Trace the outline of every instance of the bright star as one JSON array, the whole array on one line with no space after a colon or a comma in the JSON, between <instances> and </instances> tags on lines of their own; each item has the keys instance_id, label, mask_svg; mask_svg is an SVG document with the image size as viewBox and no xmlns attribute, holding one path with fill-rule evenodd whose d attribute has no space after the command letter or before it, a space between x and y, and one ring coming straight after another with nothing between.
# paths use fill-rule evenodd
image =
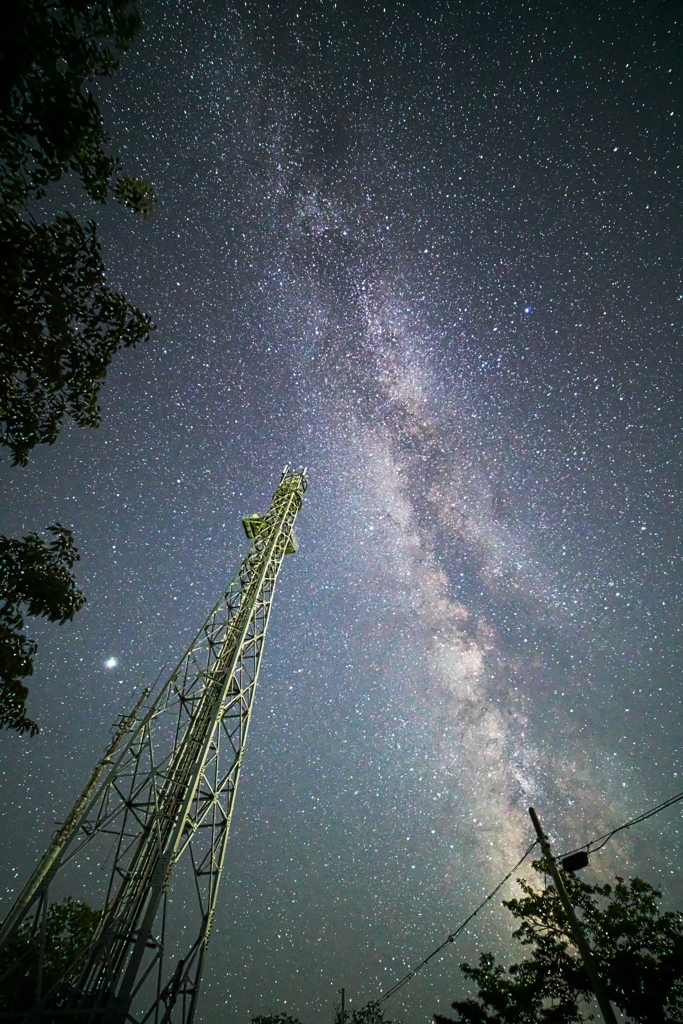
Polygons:
<instances>
[{"instance_id":1,"label":"bright star","mask_svg":"<svg viewBox=\"0 0 683 1024\"><path fill-rule=\"evenodd\" d=\"M114 657L111 657L105 661L105 668L112 669L118 665L118 659Z\"/></svg>"}]
</instances>

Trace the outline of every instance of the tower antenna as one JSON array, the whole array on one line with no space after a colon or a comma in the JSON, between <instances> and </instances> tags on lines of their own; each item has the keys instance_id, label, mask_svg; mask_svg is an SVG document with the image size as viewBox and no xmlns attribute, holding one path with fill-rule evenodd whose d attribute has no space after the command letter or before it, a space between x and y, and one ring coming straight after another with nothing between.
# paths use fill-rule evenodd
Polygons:
<instances>
[{"instance_id":1,"label":"tower antenna","mask_svg":"<svg viewBox=\"0 0 683 1024\"><path fill-rule=\"evenodd\" d=\"M245 517L242 524L252 545L237 572L153 702L135 725L129 716L90 781L17 900L0 931L0 961L6 968L0 982L5 1006L0 1009L0 1019L27 1024L57 1024L62 1021L90 1024L191 1024L195 1014L206 949L214 915L252 706L275 586L284 555L298 550L293 528L307 486L306 471L285 467L267 513ZM67 963L56 970L48 947L58 899L68 890L79 896L91 876L102 881L96 926Z\"/></svg>"}]
</instances>

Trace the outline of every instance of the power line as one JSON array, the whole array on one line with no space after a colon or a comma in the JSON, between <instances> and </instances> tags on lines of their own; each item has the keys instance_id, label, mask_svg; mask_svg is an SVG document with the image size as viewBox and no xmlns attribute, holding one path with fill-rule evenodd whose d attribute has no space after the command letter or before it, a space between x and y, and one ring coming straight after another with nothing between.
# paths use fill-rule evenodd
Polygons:
<instances>
[{"instance_id":1,"label":"power line","mask_svg":"<svg viewBox=\"0 0 683 1024\"><path fill-rule=\"evenodd\" d=\"M580 851L595 852L603 848L610 839L616 834L621 831L629 828L649 818L680 801L683 800L683 791L638 816L618 826L607 833L563 855L557 859L562 859Z\"/></svg>"},{"instance_id":2,"label":"power line","mask_svg":"<svg viewBox=\"0 0 683 1024\"><path fill-rule=\"evenodd\" d=\"M518 862L477 907L458 927L455 931L450 934L443 943L425 958L405 976L395 984L377 1000L377 1006L392 996L410 980L435 956L456 939L479 912L489 903L502 887L519 868L539 841L535 839Z\"/></svg>"},{"instance_id":3,"label":"power line","mask_svg":"<svg viewBox=\"0 0 683 1024\"><path fill-rule=\"evenodd\" d=\"M396 983L379 998L377 1005L381 1004L395 994L423 968L430 960L456 939L473 919L490 901L519 868L539 841L535 840L528 848L520 860L466 919L443 942L406 975ZM618 826L607 833L581 846L562 855L555 859L560 860L580 851L595 852L603 848L614 835L639 823L644 821L663 810L683 800L683 791L638 816Z\"/></svg>"}]
</instances>

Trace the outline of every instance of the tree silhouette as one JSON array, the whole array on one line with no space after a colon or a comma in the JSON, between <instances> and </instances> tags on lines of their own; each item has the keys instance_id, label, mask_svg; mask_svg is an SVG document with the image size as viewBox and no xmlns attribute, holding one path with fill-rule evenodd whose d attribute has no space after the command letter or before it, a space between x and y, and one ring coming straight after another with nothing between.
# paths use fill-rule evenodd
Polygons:
<instances>
[{"instance_id":1,"label":"tree silhouette","mask_svg":"<svg viewBox=\"0 0 683 1024\"><path fill-rule=\"evenodd\" d=\"M68 897L60 903L52 904L47 912L45 922L28 920L15 937L2 951L0 958L0 1010L17 1012L29 1010L35 1001L39 972L37 963L41 963L41 986L43 992L55 984L89 942L96 928L100 915L86 903L78 902Z\"/></svg>"},{"instance_id":2,"label":"tree silhouette","mask_svg":"<svg viewBox=\"0 0 683 1024\"><path fill-rule=\"evenodd\" d=\"M34 735L39 727L26 716L25 703L28 690L21 680L32 674L37 645L26 636L24 630L24 614L46 617L49 621L64 623L85 603L85 597L78 588L70 571L79 556L74 547L71 531L57 523L47 529L53 539L48 543L35 533L30 533L21 540L0 536L0 727Z\"/></svg>"},{"instance_id":3,"label":"tree silhouette","mask_svg":"<svg viewBox=\"0 0 683 1024\"><path fill-rule=\"evenodd\" d=\"M276 1014L273 1013L261 1015L252 1018L252 1024L300 1024L298 1019L284 1012Z\"/></svg>"},{"instance_id":4,"label":"tree silhouette","mask_svg":"<svg viewBox=\"0 0 683 1024\"><path fill-rule=\"evenodd\" d=\"M0 37L0 381L0 443L10 450L14 464L25 465L35 444L54 443L66 416L80 426L95 426L101 421L97 398L111 359L117 352L149 337L152 321L106 284L95 222L80 224L71 213L61 213L48 221L37 220L35 200L48 200L48 187L67 173L76 174L90 198L103 203L110 194L122 205L147 219L155 201L147 181L123 174L119 157L108 150L109 142L91 86L98 77L110 77L140 28L140 16L130 0L5 0ZM26 685L21 681L32 673L36 645L24 633L23 613L65 622L85 601L69 572L77 556L70 531L58 526L49 528L56 538L48 546L34 533L21 540L0 539L0 726L33 735L38 727L25 714Z\"/></svg>"},{"instance_id":5,"label":"tree silhouette","mask_svg":"<svg viewBox=\"0 0 683 1024\"><path fill-rule=\"evenodd\" d=\"M335 1006L334 1024L392 1024L392 1022L386 1019L382 1007L375 1001L371 1001L366 1004L351 1011L344 1011L342 1021L342 1014L340 1005ZM298 1019L283 1012L281 1013L271 1013L257 1016L252 1018L252 1024L301 1024Z\"/></svg>"},{"instance_id":6,"label":"tree silhouette","mask_svg":"<svg viewBox=\"0 0 683 1024\"><path fill-rule=\"evenodd\" d=\"M89 1L81 0L5 0L0 50L0 192L4 201L16 206L45 193L46 186L70 170L78 175L91 198L104 202L112 179L120 170L120 159L106 150L108 139L96 101L87 86L97 77L110 77L119 66L119 57L136 37L141 25L139 13L130 0Z\"/></svg>"},{"instance_id":7,"label":"tree silhouette","mask_svg":"<svg viewBox=\"0 0 683 1024\"><path fill-rule=\"evenodd\" d=\"M383 1008L375 1001L371 1001L366 1004L351 1011L350 1016L351 1024L391 1024L393 1023L385 1018Z\"/></svg>"},{"instance_id":8,"label":"tree silhouette","mask_svg":"<svg viewBox=\"0 0 683 1024\"><path fill-rule=\"evenodd\" d=\"M26 205L45 195L48 185L69 172L77 174L90 198L103 202L111 192L120 203L146 219L155 201L147 181L122 175L119 157L108 152L108 139L96 101L89 88L95 78L111 76L118 66L118 58L139 32L140 16L130 0L52 2L48 0L8 0L0 43L0 258L4 277L0 293L0 442L10 448L15 464L25 464L34 445L54 442L66 414L80 426L96 426L100 420L95 400L113 353L149 337L152 321L106 285L95 223L80 225L71 214L61 214L49 223L38 223Z\"/></svg>"},{"instance_id":9,"label":"tree silhouette","mask_svg":"<svg viewBox=\"0 0 683 1024\"><path fill-rule=\"evenodd\" d=\"M617 876L615 885L589 885L570 873L563 876L590 945L609 998L635 1024L672 1024L683 1021L683 913L660 911L661 892L637 877L627 882ZM592 992L564 912L554 887L538 891L526 882L519 881L525 897L503 903L522 924L512 935L531 953L528 958L505 969L490 953L481 954L478 966L460 965L465 977L477 986L477 996L452 1003L456 1018L434 1014L435 1024L574 1024L598 1019L589 1007ZM533 865L540 871L543 862Z\"/></svg>"},{"instance_id":10,"label":"tree silhouette","mask_svg":"<svg viewBox=\"0 0 683 1024\"><path fill-rule=\"evenodd\" d=\"M106 286L95 226L92 222L83 227L71 214L59 215L51 225L37 224L11 213L6 216L0 232L0 259L6 271L0 280L0 439L12 452L14 464L26 464L29 452L38 443L54 443L64 414L69 414L79 426L96 426L99 422L98 391L112 357L117 351L149 336L150 320L127 302L124 297Z\"/></svg>"}]
</instances>

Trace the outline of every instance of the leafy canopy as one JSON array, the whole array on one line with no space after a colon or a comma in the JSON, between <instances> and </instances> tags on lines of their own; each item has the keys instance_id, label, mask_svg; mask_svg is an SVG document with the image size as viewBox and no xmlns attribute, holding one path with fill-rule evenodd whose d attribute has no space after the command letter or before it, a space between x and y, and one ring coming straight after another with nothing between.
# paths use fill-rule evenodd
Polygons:
<instances>
[{"instance_id":1,"label":"leafy canopy","mask_svg":"<svg viewBox=\"0 0 683 1024\"><path fill-rule=\"evenodd\" d=\"M85 602L85 597L78 588L70 570L79 556L74 546L71 531L58 524L47 528L53 539L47 542L34 532L21 539L0 536L0 727L34 735L39 727L26 716L25 702L28 690L21 680L33 673L33 660L38 646L24 634L24 613L61 623L71 619Z\"/></svg>"},{"instance_id":2,"label":"leafy canopy","mask_svg":"<svg viewBox=\"0 0 683 1024\"><path fill-rule=\"evenodd\" d=\"M610 1000L635 1024L672 1024L683 1021L683 913L662 911L659 905L662 893L638 877L627 882L618 876L615 885L589 885L574 875L564 873L565 883L590 945ZM465 977L477 987L477 995L451 1004L457 1015L454 1019L434 1014L435 1024L574 1024L602 1019L589 1006L592 992L563 909L554 887L538 891L525 881L519 882L525 896L503 903L521 923L513 935L528 952L528 958L505 968L489 953L481 954L478 966L460 965ZM543 862L535 862L534 867L541 871Z\"/></svg>"},{"instance_id":3,"label":"leafy canopy","mask_svg":"<svg viewBox=\"0 0 683 1024\"><path fill-rule=\"evenodd\" d=\"M96 399L112 355L149 337L152 321L106 285L95 223L80 224L71 214L60 214L50 223L38 223L26 204L45 195L48 185L69 172L77 174L90 198L104 202L111 191L119 203L147 219L156 201L146 180L120 174L120 159L107 151L108 138L90 86L97 76L110 76L140 27L140 16L130 0L56 0L8 0L0 42L0 264L4 268L0 294L0 442L10 449L15 464L26 464L31 448L40 443L54 443L65 415L81 426L96 426L100 419Z\"/></svg>"},{"instance_id":4,"label":"leafy canopy","mask_svg":"<svg viewBox=\"0 0 683 1024\"><path fill-rule=\"evenodd\" d=\"M40 963L42 990L46 991L56 983L90 941L96 929L100 914L88 905L67 897L63 902L52 904L48 910L43 933L42 922L29 919L14 938L0 953L0 1010L10 1011L27 1010L34 1004Z\"/></svg>"},{"instance_id":5,"label":"leafy canopy","mask_svg":"<svg viewBox=\"0 0 683 1024\"><path fill-rule=\"evenodd\" d=\"M342 1017L341 1006L336 1008L334 1020L334 1024L393 1024L385 1018L383 1009L376 1001L372 1001L350 1012L345 1010ZM298 1019L283 1012L281 1013L271 1013L257 1016L252 1019L252 1024L301 1024Z\"/></svg>"},{"instance_id":6,"label":"leafy canopy","mask_svg":"<svg viewBox=\"0 0 683 1024\"><path fill-rule=\"evenodd\" d=\"M384 1009L375 1001L371 1001L366 1004L352 1011L350 1015L351 1024L392 1024L392 1022L387 1020L384 1015Z\"/></svg>"},{"instance_id":7,"label":"leafy canopy","mask_svg":"<svg viewBox=\"0 0 683 1024\"><path fill-rule=\"evenodd\" d=\"M136 7L128 0L111 0L92 3L87 0L5 0L0 67L0 192L5 203L24 204L28 198L43 196L47 183L58 180L68 169L78 174L91 198L104 202L112 175L119 167L119 159L104 150L108 140L96 101L86 86L97 77L110 77L118 67L119 58L139 32L141 21Z\"/></svg>"},{"instance_id":8,"label":"leafy canopy","mask_svg":"<svg viewBox=\"0 0 683 1024\"><path fill-rule=\"evenodd\" d=\"M273 1013L261 1015L252 1018L252 1024L300 1024L298 1019L284 1012L282 1013Z\"/></svg>"},{"instance_id":9,"label":"leafy canopy","mask_svg":"<svg viewBox=\"0 0 683 1024\"><path fill-rule=\"evenodd\" d=\"M100 420L98 393L114 353L149 337L151 320L106 284L95 223L80 224L71 213L62 213L48 223L39 221L30 208L67 172L77 175L91 199L104 202L111 191L118 202L147 219L156 201L146 180L121 175L119 158L107 151L108 139L91 87L97 77L113 75L120 57L138 33L141 19L131 0L5 0L0 37L0 267L0 443L10 450L15 465L25 465L35 444L54 443L66 415L80 426L96 426ZM50 529L55 537L48 546L34 533L20 541L0 537L0 726L35 735L39 727L25 715L27 689L22 680L32 673L36 644L24 635L24 613L64 622L85 602L69 571L77 557L70 532L59 525Z\"/></svg>"},{"instance_id":10,"label":"leafy canopy","mask_svg":"<svg viewBox=\"0 0 683 1024\"><path fill-rule=\"evenodd\" d=\"M83 226L70 214L59 215L52 224L36 224L9 212L0 226L0 261L5 269L0 284L0 440L11 450L15 464L26 464L30 450L38 443L54 443L64 414L70 415L79 426L96 426L101 420L97 403L99 388L114 353L150 336L151 321L117 292L107 287L94 222Z\"/></svg>"}]
</instances>

